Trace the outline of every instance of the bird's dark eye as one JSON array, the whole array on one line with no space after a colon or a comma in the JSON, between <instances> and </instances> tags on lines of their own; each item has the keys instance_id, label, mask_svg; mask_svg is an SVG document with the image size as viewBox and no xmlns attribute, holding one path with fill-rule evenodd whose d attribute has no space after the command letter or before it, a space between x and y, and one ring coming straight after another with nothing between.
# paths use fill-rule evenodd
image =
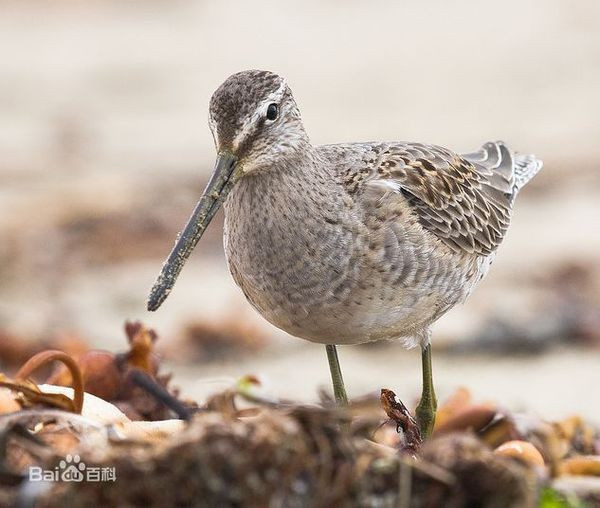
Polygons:
<instances>
[{"instance_id":1,"label":"bird's dark eye","mask_svg":"<svg viewBox=\"0 0 600 508\"><path fill-rule=\"evenodd\" d=\"M274 103L270 103L267 109L266 118L271 121L275 120L278 116L279 110L278 105Z\"/></svg>"}]
</instances>

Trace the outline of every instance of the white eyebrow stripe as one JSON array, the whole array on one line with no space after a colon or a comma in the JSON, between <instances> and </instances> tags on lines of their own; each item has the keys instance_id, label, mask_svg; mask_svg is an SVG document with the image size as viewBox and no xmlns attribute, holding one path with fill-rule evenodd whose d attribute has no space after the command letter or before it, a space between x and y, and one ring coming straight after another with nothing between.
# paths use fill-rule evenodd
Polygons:
<instances>
[{"instance_id":1,"label":"white eyebrow stripe","mask_svg":"<svg viewBox=\"0 0 600 508\"><path fill-rule=\"evenodd\" d=\"M280 101L282 98L285 92L287 86L287 82L286 79L282 79L280 85L277 90L276 90L271 94L267 100L270 101Z\"/></svg>"},{"instance_id":2,"label":"white eyebrow stripe","mask_svg":"<svg viewBox=\"0 0 600 508\"><path fill-rule=\"evenodd\" d=\"M263 101L259 105L253 114L246 118L242 126L232 142L232 147L235 151L251 130L258 118L259 118L265 115L269 104L274 102L279 103L284 96L287 85L287 80L282 79L279 87L273 92Z\"/></svg>"},{"instance_id":3,"label":"white eyebrow stripe","mask_svg":"<svg viewBox=\"0 0 600 508\"><path fill-rule=\"evenodd\" d=\"M216 146L218 143L218 139L217 124L209 110L208 120L208 124Z\"/></svg>"}]
</instances>

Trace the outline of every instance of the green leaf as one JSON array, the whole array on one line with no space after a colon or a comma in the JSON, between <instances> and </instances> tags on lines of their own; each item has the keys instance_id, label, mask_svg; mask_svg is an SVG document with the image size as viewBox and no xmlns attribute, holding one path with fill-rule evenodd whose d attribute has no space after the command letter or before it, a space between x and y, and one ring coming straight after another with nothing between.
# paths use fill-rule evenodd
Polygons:
<instances>
[{"instance_id":1,"label":"green leaf","mask_svg":"<svg viewBox=\"0 0 600 508\"><path fill-rule=\"evenodd\" d=\"M542 508L587 508L587 505L574 496L566 496L551 488L546 488L541 491L539 507Z\"/></svg>"}]
</instances>

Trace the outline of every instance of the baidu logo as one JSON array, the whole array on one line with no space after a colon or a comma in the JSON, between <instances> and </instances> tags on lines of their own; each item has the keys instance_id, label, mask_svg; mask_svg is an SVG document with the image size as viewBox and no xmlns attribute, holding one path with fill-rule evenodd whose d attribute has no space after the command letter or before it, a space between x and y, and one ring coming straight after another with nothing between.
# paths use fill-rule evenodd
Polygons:
<instances>
[{"instance_id":1,"label":"baidu logo","mask_svg":"<svg viewBox=\"0 0 600 508\"><path fill-rule=\"evenodd\" d=\"M64 459L59 462L58 466L50 470L36 466L29 468L29 481L66 482L101 482L116 481L116 472L114 467L97 467L87 466L81 459L79 455L67 455Z\"/></svg>"},{"instance_id":2,"label":"baidu logo","mask_svg":"<svg viewBox=\"0 0 600 508\"><path fill-rule=\"evenodd\" d=\"M81 462L79 455L67 455L65 459L60 461L59 468L61 471L61 481L66 482L80 482L84 480L84 472L86 468L85 463Z\"/></svg>"}]
</instances>

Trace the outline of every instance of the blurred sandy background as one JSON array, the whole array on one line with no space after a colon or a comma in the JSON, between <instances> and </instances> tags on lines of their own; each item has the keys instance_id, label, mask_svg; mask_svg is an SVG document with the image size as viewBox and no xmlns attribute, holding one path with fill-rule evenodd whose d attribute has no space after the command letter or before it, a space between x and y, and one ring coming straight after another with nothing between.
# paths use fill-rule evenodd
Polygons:
<instances>
[{"instance_id":1,"label":"blurred sandy background","mask_svg":"<svg viewBox=\"0 0 600 508\"><path fill-rule=\"evenodd\" d=\"M494 6L474 1L385 2L335 1L279 2L177 1L87 2L3 1L0 5L0 333L0 340L39 339L70 334L112 351L124 348L123 320L140 319L157 330L177 383L187 395L199 397L246 373L263 375L273 393L313 401L318 386L328 386L329 377L323 347L288 337L261 320L247 304L227 273L221 246L221 218L216 220L186 267L172 295L156 315L144 311L147 292L202 189L215 157L206 119L210 94L230 73L249 68L265 68L287 76L300 107L314 143L368 140L419 140L469 152L488 140L503 139L514 149L538 154L546 168L518 198L512 227L489 276L468 303L447 315L435 328L435 378L441 398L465 384L479 397L496 399L512 407L526 406L547 416L580 412L600 420L600 405L587 397L599 381L600 205L600 29L600 4L593 0L573 2L567 0L505 1ZM409 401L421 390L418 352L404 352L397 344L342 349L340 355L349 391L356 396L387 386ZM186 349L202 333L203 353L193 354ZM219 347L219 331L232 343ZM218 336L206 338L205 328Z\"/></svg>"}]
</instances>

